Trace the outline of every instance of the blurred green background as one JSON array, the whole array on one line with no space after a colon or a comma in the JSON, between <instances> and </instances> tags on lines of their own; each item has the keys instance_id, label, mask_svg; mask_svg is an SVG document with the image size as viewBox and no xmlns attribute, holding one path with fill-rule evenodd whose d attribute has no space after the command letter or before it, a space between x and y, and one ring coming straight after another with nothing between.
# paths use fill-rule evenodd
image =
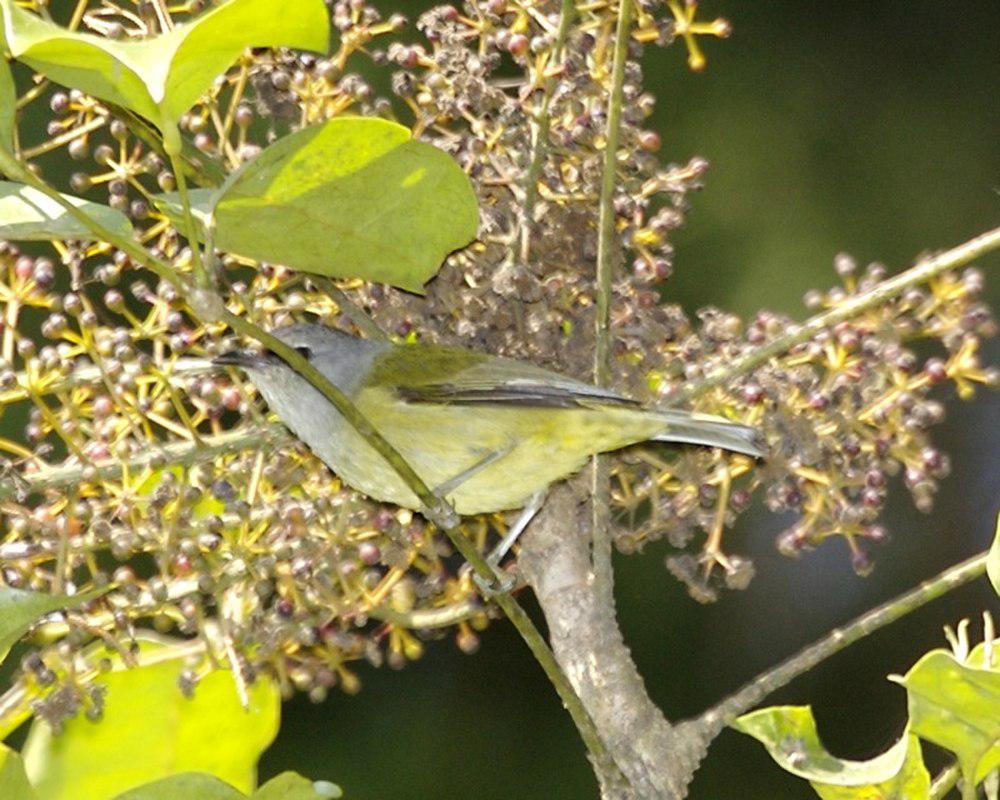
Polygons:
<instances>
[{"instance_id":1,"label":"blurred green background","mask_svg":"<svg viewBox=\"0 0 1000 800\"><path fill-rule=\"evenodd\" d=\"M708 69L698 76L686 71L682 46L646 52L646 74L659 102L655 120L668 160L701 154L712 162L704 192L694 197L690 223L676 237L677 271L667 291L689 307L712 303L744 313L766 306L802 316L801 294L833 283L832 258L841 249L900 270L923 250L949 247L1000 222L1000 40L1000 8L994 0L958 3L911 0L746 3L718 0L704 3L701 16L725 15L735 26L730 41L707 41ZM996 519L1000 481L1000 398L993 394L952 410L936 437L954 457L955 472L942 486L937 507L929 517L915 512L900 485L885 519L893 538L878 550L876 571L867 580L854 576L843 543L836 542L795 562L776 554L773 538L786 522L762 511L749 516L729 540L732 549L753 555L759 574L745 593L728 593L712 607L696 605L664 570L665 542L617 562L617 592L623 629L652 695L672 718L693 714L829 629L985 547ZM479 654L464 657L449 640L430 647L424 659L400 672L362 668L363 690L356 698L335 694L318 707L301 698L287 705L282 733L262 762L262 779L284 769L338 781L352 800L590 798L597 792L580 740L543 675L509 625L500 621L485 633ZM884 676L906 670L924 651L942 644L941 626L998 606L984 579L839 655L771 700L814 704L826 743L840 756L872 756L898 737L905 715L905 693ZM781 773L756 742L728 731L717 741L691 789L693 798L807 798L812 793L804 783ZM379 6L415 15L426 4L400 1ZM1000 297L1000 275L988 273L994 305Z\"/></svg>"}]
</instances>

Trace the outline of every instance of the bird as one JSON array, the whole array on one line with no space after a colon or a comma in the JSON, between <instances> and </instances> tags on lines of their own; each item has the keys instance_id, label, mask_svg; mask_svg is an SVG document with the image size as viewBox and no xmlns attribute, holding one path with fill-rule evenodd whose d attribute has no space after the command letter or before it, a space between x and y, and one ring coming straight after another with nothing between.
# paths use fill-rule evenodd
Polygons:
<instances>
[{"instance_id":1,"label":"bird","mask_svg":"<svg viewBox=\"0 0 1000 800\"><path fill-rule=\"evenodd\" d=\"M489 560L497 565L543 503L548 487L578 472L591 456L645 441L700 445L733 451L757 458L766 456L766 446L758 429L715 416L643 404L612 389L595 386L525 362L454 346L429 343L402 343L359 337L319 323L305 322L274 329L272 334L303 356L355 404L357 408L438 496L447 500L459 515L523 510ZM423 503L395 470L311 383L273 352L236 348L214 357L214 365L241 367L276 417L346 484L373 499L419 511Z\"/></svg>"}]
</instances>

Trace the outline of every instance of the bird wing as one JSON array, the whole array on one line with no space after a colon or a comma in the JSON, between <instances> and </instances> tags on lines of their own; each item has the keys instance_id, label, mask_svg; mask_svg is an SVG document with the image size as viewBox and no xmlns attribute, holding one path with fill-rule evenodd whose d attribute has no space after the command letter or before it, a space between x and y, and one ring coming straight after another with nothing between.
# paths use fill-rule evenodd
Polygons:
<instances>
[{"instance_id":1,"label":"bird wing","mask_svg":"<svg viewBox=\"0 0 1000 800\"><path fill-rule=\"evenodd\" d=\"M403 400L414 403L471 404L564 408L609 405L636 407L639 403L610 390L590 385L520 361L482 354L455 347L425 344L395 346L378 357L366 385L390 388Z\"/></svg>"}]
</instances>

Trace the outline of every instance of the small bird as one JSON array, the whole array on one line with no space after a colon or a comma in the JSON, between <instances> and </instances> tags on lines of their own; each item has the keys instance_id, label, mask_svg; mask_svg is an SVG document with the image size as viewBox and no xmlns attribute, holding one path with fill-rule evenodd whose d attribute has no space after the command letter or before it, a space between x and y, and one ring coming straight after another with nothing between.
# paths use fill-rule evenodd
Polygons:
<instances>
[{"instance_id":1,"label":"small bird","mask_svg":"<svg viewBox=\"0 0 1000 800\"><path fill-rule=\"evenodd\" d=\"M517 360L484 354L458 347L432 344L402 344L359 338L319 324L299 323L275 330L272 334L301 354L342 391L437 495L446 498L460 515L525 509L491 560L496 564L540 506L548 487L580 470L590 456L644 441L687 443L722 448L760 458L766 451L758 430L713 416L647 406L614 391L590 385ZM240 366L281 421L348 485L374 499L417 510L422 506L414 492L319 391L274 353L234 349L215 358L214 364Z\"/></svg>"}]
</instances>

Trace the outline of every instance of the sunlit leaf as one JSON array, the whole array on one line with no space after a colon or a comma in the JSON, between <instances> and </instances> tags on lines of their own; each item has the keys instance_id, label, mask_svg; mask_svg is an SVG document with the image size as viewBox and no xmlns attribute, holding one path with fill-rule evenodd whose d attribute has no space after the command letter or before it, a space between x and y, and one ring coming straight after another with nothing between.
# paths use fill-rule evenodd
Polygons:
<instances>
[{"instance_id":1,"label":"sunlit leaf","mask_svg":"<svg viewBox=\"0 0 1000 800\"><path fill-rule=\"evenodd\" d=\"M249 689L249 710L242 709L230 671L211 672L198 685L192 699L184 697L177 685L184 662L175 658L158 662L152 660L163 648L145 642L141 651L148 664L134 669L119 669L96 679L107 687L104 718L96 725L79 716L67 722L62 733L55 737L45 721L34 720L23 752L29 779L46 800L103 800L147 783L182 772L206 772L244 792L252 791L256 782L256 765L260 755L278 731L280 708L279 690L273 681L262 675Z\"/></svg>"},{"instance_id":2,"label":"sunlit leaf","mask_svg":"<svg viewBox=\"0 0 1000 800\"><path fill-rule=\"evenodd\" d=\"M143 40L118 41L68 30L22 9L12 0L0 0L6 44L12 56L53 80L130 109L159 124L173 125L210 87L215 78L228 68L246 48L283 46L326 52L329 44L329 14L322 0L231 0L168 32Z\"/></svg>"},{"instance_id":3,"label":"sunlit leaf","mask_svg":"<svg viewBox=\"0 0 1000 800\"><path fill-rule=\"evenodd\" d=\"M202 773L182 773L141 786L118 795L114 800L177 800L183 798L190 800L247 800L247 796L230 785L213 776ZM251 795L249 800L334 800L343 796L341 788L327 781L313 781L291 772L284 772L266 783Z\"/></svg>"},{"instance_id":4,"label":"sunlit leaf","mask_svg":"<svg viewBox=\"0 0 1000 800\"><path fill-rule=\"evenodd\" d=\"M74 239L93 240L95 236L88 227L69 214L63 207L37 189L17 183L0 181L0 239L16 241L31 240L40 241ZM62 196L112 232L122 236L130 236L131 226L127 218L120 212L109 207L68 195Z\"/></svg>"},{"instance_id":5,"label":"sunlit leaf","mask_svg":"<svg viewBox=\"0 0 1000 800\"><path fill-rule=\"evenodd\" d=\"M407 128L382 119L340 118L296 132L276 142L230 177L216 195L208 191L194 193L193 202L201 219L214 208L216 247L239 255L330 276L362 278L371 281L388 283L416 292L436 273L446 255L473 240L479 223L476 200L469 178L445 152L412 138Z\"/></svg>"},{"instance_id":6,"label":"sunlit leaf","mask_svg":"<svg viewBox=\"0 0 1000 800\"><path fill-rule=\"evenodd\" d=\"M987 573L992 584L998 595L1000 595L1000 515L998 515L997 528L992 545L987 557Z\"/></svg>"},{"instance_id":7,"label":"sunlit leaf","mask_svg":"<svg viewBox=\"0 0 1000 800\"><path fill-rule=\"evenodd\" d=\"M990 771L1000 766L1000 669L984 667L981 652L978 648L966 663L959 662L950 652L935 650L925 655L901 678L896 678L907 690L911 730L921 737L955 753L963 773L978 782Z\"/></svg>"},{"instance_id":8,"label":"sunlit leaf","mask_svg":"<svg viewBox=\"0 0 1000 800\"><path fill-rule=\"evenodd\" d=\"M176 800L183 798L190 800L246 800L246 795L225 782L214 776L203 773L186 772L170 776L126 791L116 796L113 800Z\"/></svg>"},{"instance_id":9,"label":"sunlit leaf","mask_svg":"<svg viewBox=\"0 0 1000 800\"><path fill-rule=\"evenodd\" d=\"M37 800L37 795L28 780L21 758L18 753L0 744L0 797L4 800Z\"/></svg>"},{"instance_id":10,"label":"sunlit leaf","mask_svg":"<svg viewBox=\"0 0 1000 800\"><path fill-rule=\"evenodd\" d=\"M212 219L212 210L213 202L217 189L199 188L190 190L188 194L192 215L200 227L203 236L205 229ZM156 207L176 224L181 224L184 220L184 211L178 192L170 192L152 196Z\"/></svg>"},{"instance_id":11,"label":"sunlit leaf","mask_svg":"<svg viewBox=\"0 0 1000 800\"><path fill-rule=\"evenodd\" d=\"M0 147L9 151L13 151L14 133L16 118L16 89L9 63L5 57L0 52Z\"/></svg>"},{"instance_id":12,"label":"sunlit leaf","mask_svg":"<svg viewBox=\"0 0 1000 800\"><path fill-rule=\"evenodd\" d=\"M343 797L343 793L339 786L327 781L313 781L292 772L283 772L262 786L252 795L251 800L332 800Z\"/></svg>"},{"instance_id":13,"label":"sunlit leaf","mask_svg":"<svg viewBox=\"0 0 1000 800\"><path fill-rule=\"evenodd\" d=\"M5 658L10 649L39 618L53 611L77 606L103 594L107 589L95 589L71 596L46 594L0 586L0 663Z\"/></svg>"},{"instance_id":14,"label":"sunlit leaf","mask_svg":"<svg viewBox=\"0 0 1000 800\"><path fill-rule=\"evenodd\" d=\"M765 708L742 716L732 726L761 741L778 764L787 771L809 781L820 797L826 800L919 800L928 796L930 777L923 763L919 742L914 735L907 733L887 751L869 761L855 761L837 758L828 752L820 740L811 708L806 705Z\"/></svg>"}]
</instances>

